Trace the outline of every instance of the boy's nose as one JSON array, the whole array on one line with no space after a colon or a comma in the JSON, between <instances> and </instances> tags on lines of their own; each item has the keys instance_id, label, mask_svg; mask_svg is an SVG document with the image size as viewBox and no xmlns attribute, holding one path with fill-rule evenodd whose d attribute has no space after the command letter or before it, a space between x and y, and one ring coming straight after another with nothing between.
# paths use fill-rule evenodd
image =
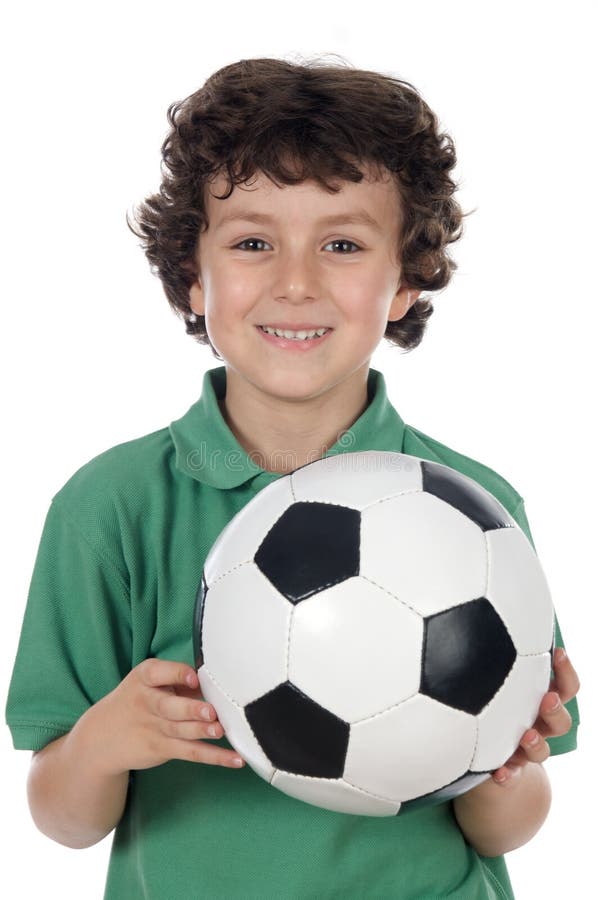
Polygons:
<instances>
[{"instance_id":1,"label":"boy's nose","mask_svg":"<svg viewBox=\"0 0 598 900\"><path fill-rule=\"evenodd\" d=\"M275 299L282 299L292 302L300 302L317 299L319 295L319 287L315 262L309 258L307 253L294 252L296 253L287 253L280 256L273 285L273 295Z\"/></svg>"}]
</instances>

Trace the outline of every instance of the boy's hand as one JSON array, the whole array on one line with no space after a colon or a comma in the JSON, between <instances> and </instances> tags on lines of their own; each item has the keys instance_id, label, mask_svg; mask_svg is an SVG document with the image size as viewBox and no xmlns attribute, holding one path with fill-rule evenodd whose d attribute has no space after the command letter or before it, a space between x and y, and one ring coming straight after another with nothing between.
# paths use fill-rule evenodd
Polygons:
<instances>
[{"instance_id":1,"label":"boy's hand","mask_svg":"<svg viewBox=\"0 0 598 900\"><path fill-rule=\"evenodd\" d=\"M238 768L245 764L235 751L204 742L204 738L221 738L224 733L213 706L201 699L197 674L192 667L182 663L151 658L136 666L113 691L88 710L77 723L73 731L78 730L82 751L94 757L98 772L110 775L156 766L173 759Z\"/></svg>"},{"instance_id":2,"label":"boy's hand","mask_svg":"<svg viewBox=\"0 0 598 900\"><path fill-rule=\"evenodd\" d=\"M550 756L550 747L544 738L566 734L571 726L571 717L564 705L577 694L580 684L577 674L563 648L556 648L553 659L554 677L550 685L550 690L542 699L538 717L533 727L524 734L518 748L508 761L491 775L495 783L505 785L518 776L522 768L529 762L542 763Z\"/></svg>"}]
</instances>

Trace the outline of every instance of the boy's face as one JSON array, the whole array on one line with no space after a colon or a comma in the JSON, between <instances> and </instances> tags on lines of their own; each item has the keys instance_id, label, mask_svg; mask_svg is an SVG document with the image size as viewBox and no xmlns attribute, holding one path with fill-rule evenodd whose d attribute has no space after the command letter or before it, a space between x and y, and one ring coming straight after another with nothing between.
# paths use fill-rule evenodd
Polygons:
<instances>
[{"instance_id":1,"label":"boy's face","mask_svg":"<svg viewBox=\"0 0 598 900\"><path fill-rule=\"evenodd\" d=\"M371 356L381 340L389 320L401 319L420 293L400 285L401 271L396 259L399 235L400 203L397 188L389 173L384 181L363 178L360 183L344 182L338 194L329 193L314 181L278 187L259 171L249 184L236 186L228 199L218 200L212 195L225 193L227 180L219 175L206 195L209 228L200 235L196 257L198 277L190 289L190 306L197 315L205 315L208 337L226 364L227 373L248 389L282 399L297 401L319 397L352 377L356 384L369 367ZM261 331L263 325L295 329L330 327L326 336L302 342L274 338ZM366 215L371 222L348 222L352 215Z\"/></svg>"}]
</instances>

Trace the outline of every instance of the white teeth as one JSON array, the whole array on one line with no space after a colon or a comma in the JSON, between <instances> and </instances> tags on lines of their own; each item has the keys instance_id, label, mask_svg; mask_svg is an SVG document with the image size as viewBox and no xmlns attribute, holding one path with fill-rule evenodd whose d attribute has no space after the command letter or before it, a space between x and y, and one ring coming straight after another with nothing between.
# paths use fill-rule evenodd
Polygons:
<instances>
[{"instance_id":1,"label":"white teeth","mask_svg":"<svg viewBox=\"0 0 598 900\"><path fill-rule=\"evenodd\" d=\"M283 337L287 339L296 340L302 340L311 339L317 336L321 336L329 330L331 330L326 327L310 331L303 330L299 331L283 330L275 329L269 326L263 325L259 327L267 333L273 334L279 337Z\"/></svg>"}]
</instances>

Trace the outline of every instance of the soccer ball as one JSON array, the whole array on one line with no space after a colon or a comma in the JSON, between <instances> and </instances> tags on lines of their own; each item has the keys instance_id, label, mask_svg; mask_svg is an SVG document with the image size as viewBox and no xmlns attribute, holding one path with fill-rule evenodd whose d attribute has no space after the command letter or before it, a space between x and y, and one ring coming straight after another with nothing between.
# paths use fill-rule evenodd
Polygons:
<instances>
[{"instance_id":1,"label":"soccer ball","mask_svg":"<svg viewBox=\"0 0 598 900\"><path fill-rule=\"evenodd\" d=\"M513 754L525 730L532 726L550 681L554 615L547 583L533 547L504 507L477 482L444 465L395 452L367 451L325 457L279 478L254 497L224 528L206 559L194 611L194 649L202 694L215 708L229 742L260 777L292 797L337 812L385 817L451 799L480 783Z\"/></svg>"}]
</instances>

